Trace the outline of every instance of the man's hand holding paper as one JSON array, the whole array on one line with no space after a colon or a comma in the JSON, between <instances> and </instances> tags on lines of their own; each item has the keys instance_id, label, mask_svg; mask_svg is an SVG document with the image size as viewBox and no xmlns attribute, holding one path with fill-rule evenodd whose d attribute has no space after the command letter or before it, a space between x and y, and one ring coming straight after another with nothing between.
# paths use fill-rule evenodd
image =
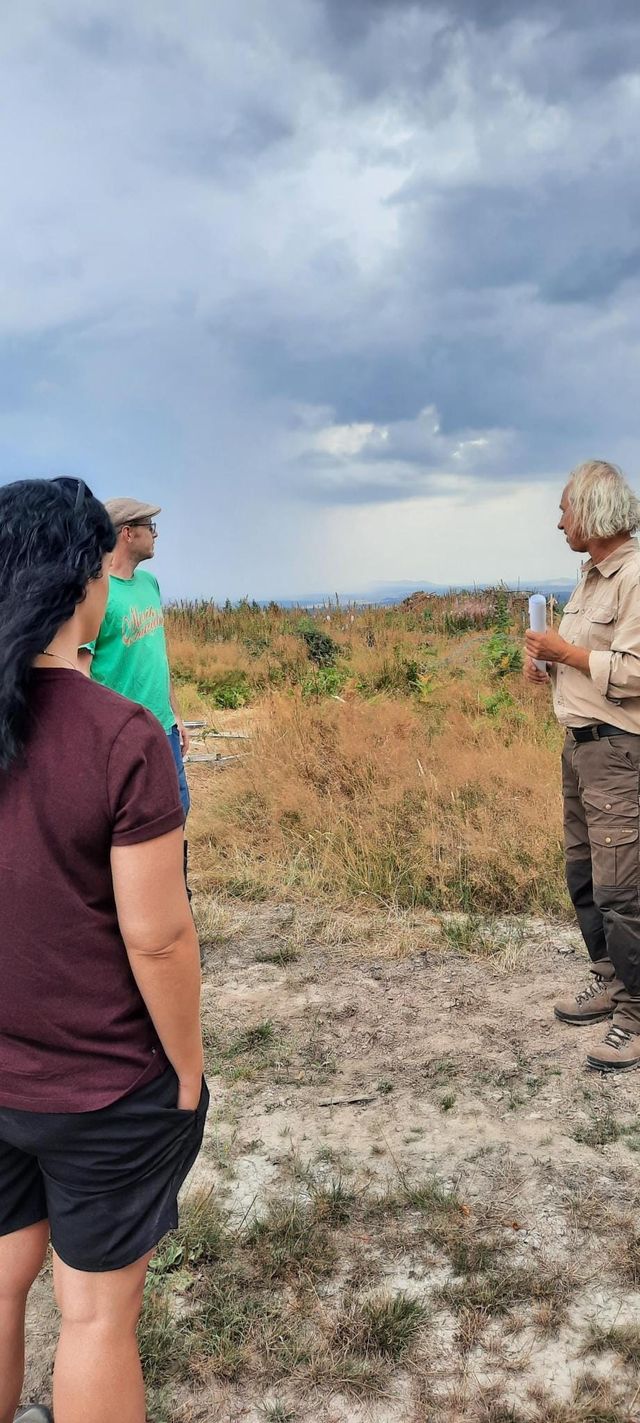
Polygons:
<instances>
[{"instance_id":1,"label":"man's hand holding paper","mask_svg":"<svg viewBox=\"0 0 640 1423\"><path fill-rule=\"evenodd\" d=\"M563 662L567 660L567 654L571 652L571 644L561 637L558 632L550 627L544 632L539 633L528 630L525 635L526 653L533 659L551 662Z\"/></svg>"}]
</instances>

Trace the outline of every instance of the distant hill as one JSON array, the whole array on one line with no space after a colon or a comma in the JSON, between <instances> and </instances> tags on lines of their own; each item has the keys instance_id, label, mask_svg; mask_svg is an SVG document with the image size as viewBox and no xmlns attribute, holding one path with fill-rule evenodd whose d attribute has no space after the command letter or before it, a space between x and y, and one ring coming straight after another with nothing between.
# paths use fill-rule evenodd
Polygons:
<instances>
[{"instance_id":1,"label":"distant hill","mask_svg":"<svg viewBox=\"0 0 640 1423\"><path fill-rule=\"evenodd\" d=\"M436 584L426 581L383 583L364 591L315 594L309 594L295 598L280 598L276 600L282 607L311 607L334 601L336 597L343 603L390 605L400 603L413 592L420 591L437 595L445 595L452 592L479 591L497 585L488 583L474 584ZM507 582L503 586L512 591L539 592L548 597L552 595L561 602L566 601L575 587L575 580L559 580Z\"/></svg>"}]
</instances>

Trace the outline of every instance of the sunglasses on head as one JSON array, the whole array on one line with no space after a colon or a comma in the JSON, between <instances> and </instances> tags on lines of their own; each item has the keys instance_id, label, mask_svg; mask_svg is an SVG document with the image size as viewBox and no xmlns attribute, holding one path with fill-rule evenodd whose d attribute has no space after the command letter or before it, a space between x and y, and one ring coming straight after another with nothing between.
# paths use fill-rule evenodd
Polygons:
<instances>
[{"instance_id":1,"label":"sunglasses on head","mask_svg":"<svg viewBox=\"0 0 640 1423\"><path fill-rule=\"evenodd\" d=\"M63 476L54 478L51 482L67 490L74 495L74 501L73 512L77 513L91 492L83 481L70 477Z\"/></svg>"}]
</instances>

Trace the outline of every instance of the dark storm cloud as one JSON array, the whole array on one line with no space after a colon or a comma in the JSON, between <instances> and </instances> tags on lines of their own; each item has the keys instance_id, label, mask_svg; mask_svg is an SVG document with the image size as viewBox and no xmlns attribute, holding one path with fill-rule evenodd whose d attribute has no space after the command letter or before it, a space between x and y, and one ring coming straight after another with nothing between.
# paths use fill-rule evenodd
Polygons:
<instances>
[{"instance_id":1,"label":"dark storm cloud","mask_svg":"<svg viewBox=\"0 0 640 1423\"><path fill-rule=\"evenodd\" d=\"M272 559L281 512L304 529L302 505L371 505L554 478L591 452L635 462L640 310L640 195L635 173L640 107L640 8L623 0L608 10L588 0L318 0L216 0L195 0L186 8L161 0L124 1L36 0L4 21L7 34L3 184L9 216L1 241L2 447L6 469L45 468L47 457L108 477L112 467L150 496L186 480L189 508L220 499L255 523L252 559ZM203 525L197 563L204 568L210 550Z\"/></svg>"},{"instance_id":2,"label":"dark storm cloud","mask_svg":"<svg viewBox=\"0 0 640 1423\"><path fill-rule=\"evenodd\" d=\"M408 177L385 200L398 214L399 245L367 286L364 310L358 304L363 285L355 272L349 310L358 313L361 341L351 340L340 307L341 279L333 283L337 301L303 340L300 312L271 313L254 349L256 379L272 392L287 379L292 399L328 406L337 426L372 420L378 427L414 419L418 435L410 451L381 446L329 459L310 454L302 493L346 499L357 501L408 497L431 484L432 455L421 444L419 409L433 402L446 435L463 438L466 430L517 432L470 470L471 477L505 480L544 477L575 462L593 447L627 454L635 442L634 384L640 376L638 355L640 194L635 178L635 133L640 114L635 76L640 60L640 11L630 3L615 7L615 25L599 5L583 4L392 3L324 2L331 61L364 110L395 103L399 127L413 128ZM433 457L455 476L450 450L442 446ZM252 366L251 332L240 333Z\"/></svg>"},{"instance_id":3,"label":"dark storm cloud","mask_svg":"<svg viewBox=\"0 0 640 1423\"><path fill-rule=\"evenodd\" d=\"M499 46L509 46L519 27L527 26L530 42L513 48L508 60L512 80L519 80L530 93L558 99L635 72L640 62L640 33L636 0L622 0L611 9L591 0L537 0L534 6L524 0L322 0L328 56L347 86L366 98L400 93L425 106L433 102L432 92L452 59L477 38L488 46L480 64L489 74L500 56ZM476 79L482 85L480 67Z\"/></svg>"},{"instance_id":4,"label":"dark storm cloud","mask_svg":"<svg viewBox=\"0 0 640 1423\"><path fill-rule=\"evenodd\" d=\"M428 228L436 249L431 269L448 288L462 288L471 292L529 284L545 302L598 302L614 293L623 282L638 275L640 264L640 188L628 182L629 172L586 173L581 180L565 176L540 177L536 185L474 183L434 199L431 192L414 193L418 208L416 247L424 230ZM599 200L593 202L596 186Z\"/></svg>"},{"instance_id":5,"label":"dark storm cloud","mask_svg":"<svg viewBox=\"0 0 640 1423\"><path fill-rule=\"evenodd\" d=\"M541 17L552 20L558 29L588 30L602 19L604 8L599 0L537 0L534 6L529 0L321 0L331 27L345 39L357 39L376 25L383 15L402 16L413 11L442 17L449 20L469 22L480 29L494 30L521 17L532 19ZM613 0L606 12L609 25L614 26L623 20L637 18L636 0Z\"/></svg>"},{"instance_id":6,"label":"dark storm cloud","mask_svg":"<svg viewBox=\"0 0 640 1423\"><path fill-rule=\"evenodd\" d=\"M401 22L412 12L421 12L449 23L453 20L469 19L483 28L492 28L514 17L518 12L518 7L509 0L465 0L454 0L450 3L436 3L432 0L323 0L329 26L342 42L355 45L379 23L381 18L390 17Z\"/></svg>"}]
</instances>

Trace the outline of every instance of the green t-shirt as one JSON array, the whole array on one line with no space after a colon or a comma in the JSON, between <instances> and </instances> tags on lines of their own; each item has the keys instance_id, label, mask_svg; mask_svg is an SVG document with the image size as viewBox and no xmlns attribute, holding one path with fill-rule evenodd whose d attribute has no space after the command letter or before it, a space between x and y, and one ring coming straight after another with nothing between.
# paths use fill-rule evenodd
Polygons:
<instances>
[{"instance_id":1,"label":"green t-shirt","mask_svg":"<svg viewBox=\"0 0 640 1423\"><path fill-rule=\"evenodd\" d=\"M159 585L155 577L145 570L137 569L131 579L124 579L111 575L106 612L96 643L87 645L94 656L91 665L91 678L153 712L168 733L175 724L176 716L170 703L170 675L164 627L164 619Z\"/></svg>"}]
</instances>

